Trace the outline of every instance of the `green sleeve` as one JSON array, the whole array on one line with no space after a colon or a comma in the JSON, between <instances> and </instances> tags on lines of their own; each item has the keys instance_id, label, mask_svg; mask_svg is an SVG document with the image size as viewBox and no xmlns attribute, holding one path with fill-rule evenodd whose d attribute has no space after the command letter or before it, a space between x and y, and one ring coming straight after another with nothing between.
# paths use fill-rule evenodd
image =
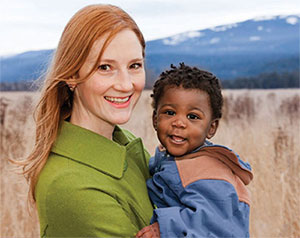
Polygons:
<instances>
[{"instance_id":1,"label":"green sleeve","mask_svg":"<svg viewBox=\"0 0 300 238\"><path fill-rule=\"evenodd\" d=\"M138 228L133 225L126 213L113 195L112 195L98 187L88 187L85 183L85 177L81 175L81 181L75 180L74 174L71 176L65 175L64 178L56 179L50 186L47 193L46 206L47 220L47 227L43 234L47 237L132 237L138 232Z\"/></svg>"}]
</instances>

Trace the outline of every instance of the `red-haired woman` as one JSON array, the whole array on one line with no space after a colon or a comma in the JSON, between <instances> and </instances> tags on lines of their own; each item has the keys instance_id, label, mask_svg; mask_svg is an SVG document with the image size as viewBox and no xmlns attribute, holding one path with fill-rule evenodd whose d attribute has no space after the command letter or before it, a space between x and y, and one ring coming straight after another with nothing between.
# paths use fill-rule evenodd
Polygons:
<instances>
[{"instance_id":1,"label":"red-haired woman","mask_svg":"<svg viewBox=\"0 0 300 238\"><path fill-rule=\"evenodd\" d=\"M145 150L140 139L118 126L128 121L144 87L145 81L144 58L145 41L142 34L133 19L120 8L110 5L91 5L80 10L73 16L65 28L46 76L40 100L35 112L36 126L36 140L34 149L24 163L24 173L30 183L30 197L37 207L40 221L40 235L44 237L111 237L134 236L140 229L149 224L153 209L148 196L145 182L149 176L148 167L149 154Z\"/></svg>"}]
</instances>

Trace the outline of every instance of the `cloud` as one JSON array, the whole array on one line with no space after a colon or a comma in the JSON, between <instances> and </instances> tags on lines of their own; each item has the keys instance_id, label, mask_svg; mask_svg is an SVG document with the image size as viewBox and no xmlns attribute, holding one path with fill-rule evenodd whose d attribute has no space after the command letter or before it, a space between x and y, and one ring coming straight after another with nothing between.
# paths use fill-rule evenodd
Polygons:
<instances>
[{"instance_id":1,"label":"cloud","mask_svg":"<svg viewBox=\"0 0 300 238\"><path fill-rule=\"evenodd\" d=\"M188 1L176 0L82 0L2 0L0 17L1 37L1 41L2 45L0 55L8 53L24 51L34 49L54 48L56 45L65 25L69 20L78 10L87 5L99 3L107 3L119 6L129 13L136 21L144 34L146 40L149 40L172 36L181 33L192 31L196 31L217 26L230 24L250 19L255 17L269 15L296 14L300 14L300 5L298 0L254 0L250 1L228 0L190 0Z\"/></svg>"}]
</instances>

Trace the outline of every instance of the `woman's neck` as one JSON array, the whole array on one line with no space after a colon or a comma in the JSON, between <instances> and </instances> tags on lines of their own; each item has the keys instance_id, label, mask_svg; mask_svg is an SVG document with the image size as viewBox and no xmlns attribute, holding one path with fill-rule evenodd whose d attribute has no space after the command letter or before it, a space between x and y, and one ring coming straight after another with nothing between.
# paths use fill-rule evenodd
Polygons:
<instances>
[{"instance_id":1,"label":"woman's neck","mask_svg":"<svg viewBox=\"0 0 300 238\"><path fill-rule=\"evenodd\" d=\"M111 140L112 140L114 128L115 128L115 125L112 125L105 121L101 120L94 121L90 118L85 118L75 113L73 113L71 114L70 123L79 126L94 132L103 136Z\"/></svg>"}]
</instances>

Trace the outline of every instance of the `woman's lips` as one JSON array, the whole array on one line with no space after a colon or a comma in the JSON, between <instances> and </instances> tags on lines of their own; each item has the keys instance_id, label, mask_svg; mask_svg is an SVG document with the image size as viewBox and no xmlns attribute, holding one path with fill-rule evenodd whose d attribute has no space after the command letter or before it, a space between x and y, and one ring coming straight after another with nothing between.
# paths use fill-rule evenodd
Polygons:
<instances>
[{"instance_id":1,"label":"woman's lips","mask_svg":"<svg viewBox=\"0 0 300 238\"><path fill-rule=\"evenodd\" d=\"M113 97L105 96L104 98L108 101L113 103L122 104L120 103L125 103L129 100L131 96L123 97Z\"/></svg>"},{"instance_id":2,"label":"woman's lips","mask_svg":"<svg viewBox=\"0 0 300 238\"><path fill-rule=\"evenodd\" d=\"M129 106L131 97L132 95L124 97L118 97L104 96L105 100L112 105L117 108L125 108Z\"/></svg>"}]
</instances>

